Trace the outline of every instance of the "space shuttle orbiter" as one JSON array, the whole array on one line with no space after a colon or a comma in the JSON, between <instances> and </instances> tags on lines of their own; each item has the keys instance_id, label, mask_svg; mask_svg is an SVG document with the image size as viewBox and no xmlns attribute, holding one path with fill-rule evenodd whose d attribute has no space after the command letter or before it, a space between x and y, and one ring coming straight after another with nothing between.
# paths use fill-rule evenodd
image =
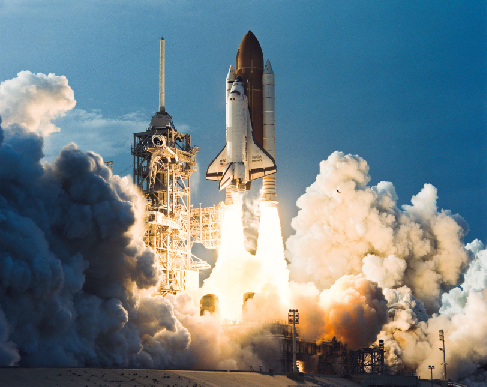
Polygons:
<instances>
[{"instance_id":1,"label":"space shuttle orbiter","mask_svg":"<svg viewBox=\"0 0 487 387\"><path fill-rule=\"evenodd\" d=\"M258 40L252 32L248 31L240 43L236 57L236 69L231 65L226 80L226 117L227 129L226 133L227 145L209 166L206 174L207 180L220 180L220 189L227 187L227 200L229 192L250 189L251 181L263 176L263 186L262 197L264 201L276 202L275 125L275 90L274 73L269 60L264 64L262 49Z\"/></svg>"},{"instance_id":2,"label":"space shuttle orbiter","mask_svg":"<svg viewBox=\"0 0 487 387\"><path fill-rule=\"evenodd\" d=\"M275 160L257 141L252 127L248 99L244 91L244 82L241 76L235 77L235 71L231 65L227 78L227 85L231 82L232 86L227 92L226 113L226 145L209 166L206 175L207 180L220 180L219 189L221 190L227 187L234 187L237 191L250 190L251 181L276 172Z\"/></svg>"}]
</instances>

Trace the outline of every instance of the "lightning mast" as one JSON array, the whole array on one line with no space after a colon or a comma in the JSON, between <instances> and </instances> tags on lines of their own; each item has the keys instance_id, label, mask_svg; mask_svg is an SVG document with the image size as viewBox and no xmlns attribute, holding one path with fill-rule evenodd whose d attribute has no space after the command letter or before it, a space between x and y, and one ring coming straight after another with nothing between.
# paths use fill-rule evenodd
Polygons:
<instances>
[{"instance_id":1,"label":"lightning mast","mask_svg":"<svg viewBox=\"0 0 487 387\"><path fill-rule=\"evenodd\" d=\"M131 150L134 160L134 182L146 196L146 212L144 242L154 250L157 258L159 277L157 295L174 294L189 287L198 287L199 283L198 270L211 268L209 264L192 256L190 178L191 174L196 170L195 156L199 149L197 146L191 146L191 136L177 131L170 116L165 110L165 41L161 37L160 46L160 80L159 111L152 117L149 128L144 132L134 133L134 143Z\"/></svg>"}]
</instances>

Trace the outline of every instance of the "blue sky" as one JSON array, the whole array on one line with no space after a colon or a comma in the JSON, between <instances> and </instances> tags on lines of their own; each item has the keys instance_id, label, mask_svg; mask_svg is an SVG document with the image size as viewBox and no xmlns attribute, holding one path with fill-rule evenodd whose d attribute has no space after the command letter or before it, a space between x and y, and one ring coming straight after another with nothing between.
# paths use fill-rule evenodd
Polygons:
<instances>
[{"instance_id":1,"label":"blue sky","mask_svg":"<svg viewBox=\"0 0 487 387\"><path fill-rule=\"evenodd\" d=\"M144 131L158 107L159 40L162 35L166 41L166 106L179 131L192 133L192 143L201 147L197 157L200 169L199 178L194 179L193 204L213 205L224 198L216 183L203 181L206 167L225 143L225 78L230 64L234 64L238 45L247 31L252 30L261 43L265 59L270 59L276 75L276 153L281 219L285 238L292 233L290 222L297 212L296 200L314 180L319 170L319 163L336 150L361 156L370 164L371 185L383 180L392 181L399 197L399 205L408 204L427 182L438 188L438 206L463 216L472 228L465 241L479 238L486 242L487 188L487 142L486 1L277 1L215 1L151 0L141 1L81 0L76 2L55 0L0 0L0 81L14 78L20 70L65 75L75 94L77 107L56 123L63 130L46 138L45 158L52 159L62 145L74 140L83 150L93 150L114 163L114 173L131 172L130 147L134 131Z\"/></svg>"}]
</instances>

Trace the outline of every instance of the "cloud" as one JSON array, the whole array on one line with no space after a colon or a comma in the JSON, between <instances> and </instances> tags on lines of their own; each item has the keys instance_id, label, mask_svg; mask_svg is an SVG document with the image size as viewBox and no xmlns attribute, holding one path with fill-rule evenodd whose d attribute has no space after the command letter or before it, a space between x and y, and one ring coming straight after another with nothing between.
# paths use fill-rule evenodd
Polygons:
<instances>
[{"instance_id":1,"label":"cloud","mask_svg":"<svg viewBox=\"0 0 487 387\"><path fill-rule=\"evenodd\" d=\"M28 71L22 71L17 74L17 77L0 83L0 112L3 127L7 129L13 125L18 125L31 132L40 134L46 136L60 130L51 121L57 117L62 116L76 105L74 98L74 93L69 85L66 77L53 74L46 75L41 73L35 74Z\"/></svg>"},{"instance_id":2,"label":"cloud","mask_svg":"<svg viewBox=\"0 0 487 387\"><path fill-rule=\"evenodd\" d=\"M135 112L116 118L110 118L106 117L99 111L88 111L81 109L74 109L66 114L63 118L56 120L56 124L62 126L63 130L45 139L45 152L47 160L53 160L64 144L71 142L75 142L80 149L93 151L104 156L107 161L122 154L129 154L133 139L133 133L145 131L148 126L148 119L141 114Z\"/></svg>"},{"instance_id":3,"label":"cloud","mask_svg":"<svg viewBox=\"0 0 487 387\"><path fill-rule=\"evenodd\" d=\"M460 312L465 308L469 294L475 292L479 293L484 292L487 287L487 251L481 241L475 239L475 241L465 246L475 254L475 258L470 264L464 275L464 282L459 286L442 295L442 307L439 311L444 314L455 314ZM487 297L487 291L485 295Z\"/></svg>"}]
</instances>

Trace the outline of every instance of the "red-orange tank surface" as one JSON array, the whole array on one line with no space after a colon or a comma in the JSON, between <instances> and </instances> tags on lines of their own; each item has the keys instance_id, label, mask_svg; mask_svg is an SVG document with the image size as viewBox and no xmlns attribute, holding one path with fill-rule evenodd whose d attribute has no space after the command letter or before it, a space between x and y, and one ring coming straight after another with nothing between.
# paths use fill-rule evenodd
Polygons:
<instances>
[{"instance_id":1,"label":"red-orange tank surface","mask_svg":"<svg viewBox=\"0 0 487 387\"><path fill-rule=\"evenodd\" d=\"M236 57L236 75L243 77L245 88L245 93L248 97L250 113L254 135L258 143L263 147L263 105L262 82L263 69L264 67L262 50L259 42L253 33L249 30L240 43Z\"/></svg>"}]
</instances>

